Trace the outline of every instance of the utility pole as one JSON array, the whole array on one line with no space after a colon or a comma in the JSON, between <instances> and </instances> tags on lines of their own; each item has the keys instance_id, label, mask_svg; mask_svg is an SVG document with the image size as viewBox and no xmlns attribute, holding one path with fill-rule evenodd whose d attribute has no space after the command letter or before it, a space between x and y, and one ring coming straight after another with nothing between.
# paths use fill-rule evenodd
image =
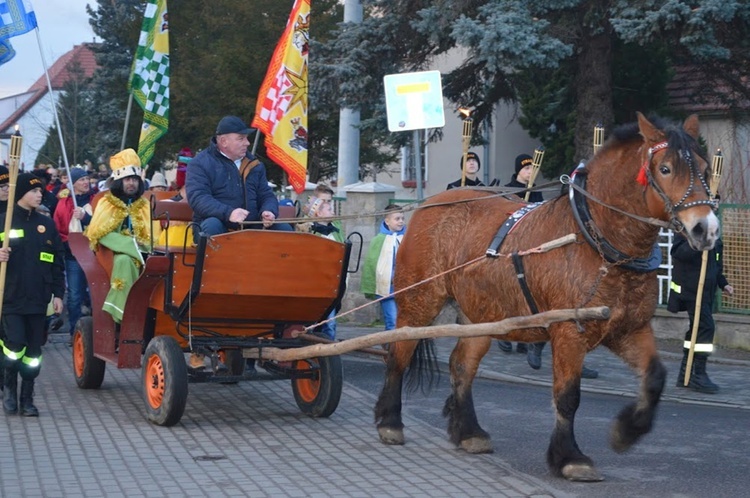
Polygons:
<instances>
[{"instance_id":1,"label":"utility pole","mask_svg":"<svg viewBox=\"0 0 750 498\"><path fill-rule=\"evenodd\" d=\"M360 133L359 129L360 121L360 111L343 107L340 111L340 121L338 149L338 168L337 175L339 192L343 192L341 188L359 181L359 165ZM360 0L345 0L344 7L344 22L362 23L363 11Z\"/></svg>"}]
</instances>

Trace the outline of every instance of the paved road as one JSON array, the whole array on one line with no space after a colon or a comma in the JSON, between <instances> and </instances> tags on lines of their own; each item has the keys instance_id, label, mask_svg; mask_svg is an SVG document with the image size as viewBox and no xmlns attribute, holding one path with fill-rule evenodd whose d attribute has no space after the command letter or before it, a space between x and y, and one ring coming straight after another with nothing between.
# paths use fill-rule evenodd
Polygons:
<instances>
[{"instance_id":1,"label":"paved road","mask_svg":"<svg viewBox=\"0 0 750 498\"><path fill-rule=\"evenodd\" d=\"M37 384L36 403L42 415L37 419L6 415L0 426L0 440L6 443L0 454L0 495L5 496L370 496L567 496L563 492L532 475L521 473L493 458L460 453L446 440L443 427L435 427L405 416L410 443L402 447L383 446L377 441L372 412L377 392L366 392L346 383L339 409L328 419L311 419L299 413L288 382L248 382L230 386L191 383L186 412L180 424L172 428L154 427L143 418L139 370L118 370L109 366L102 389L84 392L76 387L71 370L70 350L64 343L66 335L55 335L45 348L42 372ZM724 390L710 399L687 390L674 388L671 376L666 396L694 403L721 403L741 409L750 408L750 387L746 387L750 362L711 363L710 372ZM498 350L486 355L481 375L517 382L549 382L549 356L540 372L530 371L521 355L504 355ZM635 381L625 368L605 352L594 351L586 362L601 371L601 379L584 381L584 389L626 393L635 391ZM445 362L452 343L449 339L438 342L439 357ZM341 338L370 331L340 326ZM670 373L674 376L676 360L665 356Z\"/></svg>"}]
</instances>

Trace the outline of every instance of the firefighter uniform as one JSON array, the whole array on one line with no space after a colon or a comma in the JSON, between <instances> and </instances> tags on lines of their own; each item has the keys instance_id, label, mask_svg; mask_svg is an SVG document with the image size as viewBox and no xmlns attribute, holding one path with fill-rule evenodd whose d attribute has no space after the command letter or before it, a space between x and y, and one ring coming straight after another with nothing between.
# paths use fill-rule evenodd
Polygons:
<instances>
[{"instance_id":1,"label":"firefighter uniform","mask_svg":"<svg viewBox=\"0 0 750 498\"><path fill-rule=\"evenodd\" d=\"M5 377L4 381L3 408L9 414L18 412L17 379L19 373L22 380L20 397L21 413L27 416L37 416L38 412L33 403L34 379L39 375L42 357L42 346L45 340L45 322L48 305L52 296L62 299L65 290L64 277L64 250L62 242L52 219L16 204L14 208L10 232L0 232L0 241L9 238L10 255L8 260L2 312L2 320L5 336L2 340L2 350ZM41 186L39 179L30 174L20 174L18 178L16 199L22 199L26 193ZM4 230L6 213L0 213L0 230Z\"/></svg>"},{"instance_id":2,"label":"firefighter uniform","mask_svg":"<svg viewBox=\"0 0 750 498\"><path fill-rule=\"evenodd\" d=\"M694 359L694 369L691 375L689 387L702 392L717 392L718 388L706 375L706 363L708 356L712 353L715 328L713 317L713 309L716 292L730 285L723 274L722 254L723 242L719 238L713 249L708 252L707 263L699 317ZM685 334L682 364L677 386L683 386L683 382L694 322L697 291L702 263L702 252L693 249L682 235L676 233L671 252L673 266L668 305L668 311L675 313L687 310L689 319L689 328Z\"/></svg>"}]
</instances>

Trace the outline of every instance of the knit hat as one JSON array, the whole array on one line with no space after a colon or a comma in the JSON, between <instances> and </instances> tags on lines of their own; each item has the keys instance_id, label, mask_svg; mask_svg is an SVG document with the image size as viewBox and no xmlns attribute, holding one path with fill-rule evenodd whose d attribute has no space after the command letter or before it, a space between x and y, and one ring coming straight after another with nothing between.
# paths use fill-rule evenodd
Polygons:
<instances>
[{"instance_id":1,"label":"knit hat","mask_svg":"<svg viewBox=\"0 0 750 498\"><path fill-rule=\"evenodd\" d=\"M141 176L141 162L139 157L133 148L128 148L110 157L110 167L112 171L112 175L115 180L119 180L131 176Z\"/></svg>"},{"instance_id":2,"label":"knit hat","mask_svg":"<svg viewBox=\"0 0 750 498\"><path fill-rule=\"evenodd\" d=\"M481 163L478 155L474 152L468 152L466 156L466 160L468 161L468 160L472 159L476 161L478 166L477 169L478 171L481 167ZM460 169L463 170L464 160L463 156L462 155L460 165Z\"/></svg>"},{"instance_id":3,"label":"knit hat","mask_svg":"<svg viewBox=\"0 0 750 498\"><path fill-rule=\"evenodd\" d=\"M44 189L44 187L42 182L39 177L30 173L23 173L18 175L17 182L16 191L15 195L17 200L22 198L25 194L36 188Z\"/></svg>"},{"instance_id":4,"label":"knit hat","mask_svg":"<svg viewBox=\"0 0 750 498\"><path fill-rule=\"evenodd\" d=\"M70 181L72 185L82 178L90 176L89 175L89 174L85 169L74 167L76 168L71 168L70 173L71 176Z\"/></svg>"},{"instance_id":5,"label":"knit hat","mask_svg":"<svg viewBox=\"0 0 750 498\"><path fill-rule=\"evenodd\" d=\"M188 164L192 159L194 155L191 149L187 147L183 147L179 152L177 166L178 164L176 175L175 182L178 188L182 188L185 184L187 168Z\"/></svg>"},{"instance_id":6,"label":"knit hat","mask_svg":"<svg viewBox=\"0 0 750 498\"><path fill-rule=\"evenodd\" d=\"M3 185L9 183L9 171L7 167L0 165L0 185Z\"/></svg>"},{"instance_id":7,"label":"knit hat","mask_svg":"<svg viewBox=\"0 0 750 498\"><path fill-rule=\"evenodd\" d=\"M150 183L150 188L157 187L163 187L168 188L168 184L163 174L159 172L155 172L152 177Z\"/></svg>"},{"instance_id":8,"label":"knit hat","mask_svg":"<svg viewBox=\"0 0 750 498\"><path fill-rule=\"evenodd\" d=\"M531 156L527 154L521 154L516 157L515 162L515 173L517 174L525 167L533 164L533 160Z\"/></svg>"}]
</instances>

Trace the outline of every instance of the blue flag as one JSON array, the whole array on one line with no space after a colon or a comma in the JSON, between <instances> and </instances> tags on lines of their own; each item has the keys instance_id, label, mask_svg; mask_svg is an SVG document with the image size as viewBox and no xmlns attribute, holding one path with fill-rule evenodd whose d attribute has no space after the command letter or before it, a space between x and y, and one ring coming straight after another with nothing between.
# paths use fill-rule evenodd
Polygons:
<instances>
[{"instance_id":1,"label":"blue flag","mask_svg":"<svg viewBox=\"0 0 750 498\"><path fill-rule=\"evenodd\" d=\"M0 0L0 65L9 61L16 55L9 38L23 34L37 27L37 20L32 6L29 0Z\"/></svg>"}]
</instances>

